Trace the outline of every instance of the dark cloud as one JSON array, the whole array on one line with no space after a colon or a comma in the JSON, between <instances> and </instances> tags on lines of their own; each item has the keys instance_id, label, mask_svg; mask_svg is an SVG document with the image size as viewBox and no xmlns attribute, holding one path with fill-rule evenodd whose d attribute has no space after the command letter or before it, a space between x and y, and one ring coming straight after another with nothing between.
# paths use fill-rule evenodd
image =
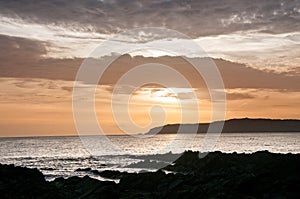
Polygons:
<instances>
[{"instance_id":1,"label":"dark cloud","mask_svg":"<svg viewBox=\"0 0 300 199\"><path fill-rule=\"evenodd\" d=\"M255 98L255 96L251 94L247 93L227 93L226 95L226 99L229 100L238 100L247 99L251 99Z\"/></svg>"},{"instance_id":2,"label":"dark cloud","mask_svg":"<svg viewBox=\"0 0 300 199\"><path fill-rule=\"evenodd\" d=\"M71 81L75 80L78 69L84 60L80 58L68 59L64 59L46 58L42 56L46 52L44 43L33 40L22 39L13 37L1 36L0 39L1 48L0 77L31 78L39 78L57 80L64 80ZM260 70L255 68L247 67L246 65L227 61L222 59L213 59L218 68L225 84L225 88L229 89L240 88L253 88L280 89L286 91L292 90L296 91L300 91L300 81L299 74L293 71L280 73L274 71ZM193 88L205 88L205 83L202 78L191 64L181 57L175 57L165 56L156 58L139 56L133 57L129 55L123 55L113 62L105 71L100 81L101 84L108 85L114 85L127 72L131 69L139 65L153 63L156 68L157 63L176 69L181 75L187 79ZM169 78L169 73L163 72L152 74L144 74L153 76L154 83L158 79L166 82L172 87L180 87L179 81ZM92 59L87 59L92 75L97 75L96 71L105 65L108 55L100 60ZM207 64L208 58L192 58L196 59L200 66ZM135 81L143 80L145 76L141 75L134 78Z\"/></svg>"},{"instance_id":3,"label":"dark cloud","mask_svg":"<svg viewBox=\"0 0 300 199\"><path fill-rule=\"evenodd\" d=\"M273 33L280 33L291 32L300 30L300 0L281 0L277 1L271 0L209 0L172 0L136 1L126 0L122 1L106 0L101 1L95 0L85 0L87 1L75 0L71 1L67 0L48 0L44 1L36 0L21 0L17 1L0 1L0 12L3 16L16 17L32 22L64 26L77 29L92 30L103 33L115 33L124 30L138 27L153 26L165 27L177 30L193 37L208 35L224 34L237 31L258 29L261 31Z\"/></svg>"},{"instance_id":4,"label":"dark cloud","mask_svg":"<svg viewBox=\"0 0 300 199\"><path fill-rule=\"evenodd\" d=\"M194 93L192 92L181 92L177 94L177 96L178 98L183 100L188 99L194 99L195 97L194 98Z\"/></svg>"},{"instance_id":5,"label":"dark cloud","mask_svg":"<svg viewBox=\"0 0 300 199\"><path fill-rule=\"evenodd\" d=\"M1 34L0 39L0 76L3 77L35 78L54 79L69 80L71 81L75 79L76 72L80 65L83 60L75 58L76 59L57 59L51 58L47 59L42 57L47 53L46 47L48 43L35 40L6 36Z\"/></svg>"},{"instance_id":6,"label":"dark cloud","mask_svg":"<svg viewBox=\"0 0 300 199\"><path fill-rule=\"evenodd\" d=\"M0 35L0 59L3 64L10 64L8 63L15 64L17 63L22 64L32 62L38 60L41 56L46 54L46 42L44 42L33 40L15 37L12 37L4 35Z\"/></svg>"},{"instance_id":7,"label":"dark cloud","mask_svg":"<svg viewBox=\"0 0 300 199\"><path fill-rule=\"evenodd\" d=\"M61 88L66 91L71 92L73 91L73 87L65 86L61 87Z\"/></svg>"},{"instance_id":8,"label":"dark cloud","mask_svg":"<svg viewBox=\"0 0 300 199\"><path fill-rule=\"evenodd\" d=\"M240 64L219 59L214 60L220 71L224 81L226 88L260 88L275 89L300 90L300 80L299 75L295 75L294 72L286 72L280 73L273 71L264 70L260 70L256 68L248 67L244 64Z\"/></svg>"}]
</instances>

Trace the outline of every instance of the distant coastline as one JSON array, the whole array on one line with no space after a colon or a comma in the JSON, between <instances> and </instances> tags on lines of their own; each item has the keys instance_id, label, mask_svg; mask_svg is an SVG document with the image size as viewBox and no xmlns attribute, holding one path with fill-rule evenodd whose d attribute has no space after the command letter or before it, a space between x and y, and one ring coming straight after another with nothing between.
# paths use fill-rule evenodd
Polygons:
<instances>
[{"instance_id":1,"label":"distant coastline","mask_svg":"<svg viewBox=\"0 0 300 199\"><path fill-rule=\"evenodd\" d=\"M222 125L223 122L224 122L222 133L247 133L280 132L300 132L300 120L292 119L262 119L243 118L239 119L232 119L224 121L219 121L208 123L184 124L170 124L163 126L153 128L145 134L174 134L178 132L179 126L181 126L181 133L193 133L198 126L197 133L206 133L208 129L209 125L216 126Z\"/></svg>"}]
</instances>

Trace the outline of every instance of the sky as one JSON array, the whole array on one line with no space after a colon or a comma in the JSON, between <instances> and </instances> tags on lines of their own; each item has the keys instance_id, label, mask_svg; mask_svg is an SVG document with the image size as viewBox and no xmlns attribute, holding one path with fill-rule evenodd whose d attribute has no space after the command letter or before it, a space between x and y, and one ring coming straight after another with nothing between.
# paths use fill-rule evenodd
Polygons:
<instances>
[{"instance_id":1,"label":"sky","mask_svg":"<svg viewBox=\"0 0 300 199\"><path fill-rule=\"evenodd\" d=\"M182 123L211 122L212 118L212 103L205 81L195 73L184 58L188 57L198 61L213 60L223 79L226 96L226 112L225 119L246 117L261 118L300 119L300 0L255 0L251 1L241 0L213 0L191 1L173 0L135 1L93 0L55 1L22 0L18 1L0 1L0 137L13 136L77 135L72 109L72 94L77 72L84 60L89 60L99 67L104 67L98 59L107 59L118 54L118 59L113 62L105 72L96 89L95 96L95 110L98 121L105 133L110 134L130 133L144 132L155 126L173 123ZM175 80L167 87L149 83L131 93L128 85L117 84L122 75L139 65L148 63L160 63L178 71L189 81L191 87L185 87ZM133 29L155 27L177 31L202 48L206 54L201 57L194 49L184 48L186 40L172 35L138 35L133 42L127 39L115 41L116 49L102 44L113 39L117 35ZM179 55L160 50L146 50L124 53L123 47L136 47L153 43L176 48L174 41L183 46ZM112 108L112 99L114 88L118 91L115 96L117 100L130 98L129 109L131 122L123 118L124 110L121 101ZM107 54L100 57L91 56L101 44ZM156 73L153 78L167 79L168 72ZM79 82L82 88L92 87L89 82ZM182 107L189 115L182 120ZM197 108L193 103L196 95ZM132 121L139 128L133 128ZM195 113L195 107L199 112Z\"/></svg>"}]
</instances>

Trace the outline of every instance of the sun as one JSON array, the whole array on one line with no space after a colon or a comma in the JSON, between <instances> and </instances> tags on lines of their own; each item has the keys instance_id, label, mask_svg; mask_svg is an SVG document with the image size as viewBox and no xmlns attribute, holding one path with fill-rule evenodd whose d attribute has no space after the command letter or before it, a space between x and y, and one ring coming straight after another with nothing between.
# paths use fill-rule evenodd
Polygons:
<instances>
[{"instance_id":1,"label":"sun","mask_svg":"<svg viewBox=\"0 0 300 199\"><path fill-rule=\"evenodd\" d=\"M168 103L178 103L178 99L177 94L170 89L166 88L158 88L160 89L155 89L151 90L151 96L150 94L151 99L157 102Z\"/></svg>"}]
</instances>

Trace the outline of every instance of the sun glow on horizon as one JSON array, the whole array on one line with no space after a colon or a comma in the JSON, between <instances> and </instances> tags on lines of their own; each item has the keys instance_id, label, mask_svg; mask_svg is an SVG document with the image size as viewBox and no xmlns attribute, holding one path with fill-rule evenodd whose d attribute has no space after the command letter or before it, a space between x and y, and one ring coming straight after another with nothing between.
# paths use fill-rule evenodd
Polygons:
<instances>
[{"instance_id":1,"label":"sun glow on horizon","mask_svg":"<svg viewBox=\"0 0 300 199\"><path fill-rule=\"evenodd\" d=\"M300 119L300 29L297 25L300 17L299 1L257 1L251 4L236 0L219 3L212 1L145 1L137 3L130 1L67 1L58 3L57 1L32 1L1 1L0 11L0 136L77 135L78 126L74 118L74 112L79 114L86 127L99 126L108 134L124 134L123 128L133 133L143 133L149 128L166 124L208 122L220 119L212 116L226 114L225 119L242 118ZM88 65L88 74L78 78L84 64ZM210 82L217 82L218 76L223 80L222 86L213 86ZM82 106L74 111L75 97ZM217 111L225 100L226 110ZM209 72L212 68L208 62L217 67L214 73ZM92 128L87 131L92 134L99 129ZM223 100L214 99L214 96L221 96ZM132 123L141 128L132 128ZM41 12L50 8L51 12ZM78 90L73 86L79 85Z\"/></svg>"},{"instance_id":2,"label":"sun glow on horizon","mask_svg":"<svg viewBox=\"0 0 300 199\"><path fill-rule=\"evenodd\" d=\"M178 97L176 93L172 92L173 91L167 88L161 88L160 90L151 92L151 94L150 98L157 102L168 103L178 103Z\"/></svg>"}]
</instances>

